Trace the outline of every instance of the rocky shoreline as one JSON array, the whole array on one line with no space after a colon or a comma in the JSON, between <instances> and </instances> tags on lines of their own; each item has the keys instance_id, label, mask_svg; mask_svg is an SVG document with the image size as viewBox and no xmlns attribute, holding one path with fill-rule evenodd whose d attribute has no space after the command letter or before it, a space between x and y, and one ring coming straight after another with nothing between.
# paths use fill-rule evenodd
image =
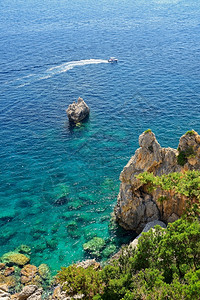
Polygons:
<instances>
[{"instance_id":1,"label":"rocky shoreline","mask_svg":"<svg viewBox=\"0 0 200 300\"><path fill-rule=\"evenodd\" d=\"M155 135L150 129L140 135L139 140L140 147L124 168L120 176L121 183L117 203L114 210L116 219L119 224L126 229L133 230L139 233L147 231L157 225L165 228L167 223L177 220L183 213L186 206L187 197L181 196L175 196L172 191L167 191L164 195L160 188L149 191L148 184L142 182L136 177L144 172L149 172L156 176L166 175L175 172L183 173L189 170L200 170L200 135L194 131L189 131L180 138L178 149L166 148L162 148L157 141ZM39 300L43 299L56 300L68 300L73 298L68 297L56 280L52 275L48 265L44 263L37 267L31 264L31 249L25 245L21 245L16 249L3 255L0 259L0 299L9 300L13 299L24 300ZM101 251L105 251L105 241L100 238L96 237L83 245L84 250L88 252L93 257L99 257ZM95 259L91 259L76 264L76 267L81 267L85 269L91 267L96 270L101 268L100 263L97 263ZM135 240L130 244L133 248L137 246L138 239L141 235L140 233ZM111 256L116 250L116 246L114 249L111 244L108 250ZM118 259L120 251L109 260ZM77 295L72 299L81 299L81 295ZM164 200L160 201L161 195Z\"/></svg>"}]
</instances>

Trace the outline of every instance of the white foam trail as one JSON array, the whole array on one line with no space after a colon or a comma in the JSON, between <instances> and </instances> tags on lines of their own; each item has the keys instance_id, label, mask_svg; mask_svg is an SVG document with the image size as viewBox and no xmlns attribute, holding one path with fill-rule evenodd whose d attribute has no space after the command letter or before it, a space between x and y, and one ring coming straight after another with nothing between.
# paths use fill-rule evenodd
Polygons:
<instances>
[{"instance_id":1,"label":"white foam trail","mask_svg":"<svg viewBox=\"0 0 200 300\"><path fill-rule=\"evenodd\" d=\"M47 70L47 71L51 71L55 70L60 73L63 72L65 72L71 69L72 69L77 66L81 66L93 64L108 63L108 61L107 60L97 59L89 59L87 60L73 61L65 63L55 67L53 67Z\"/></svg>"},{"instance_id":2,"label":"white foam trail","mask_svg":"<svg viewBox=\"0 0 200 300\"><path fill-rule=\"evenodd\" d=\"M23 80L24 79L29 78L35 75L31 74L29 74L29 75L21 77L15 79L10 81L6 81L4 84L6 85L14 82Z\"/></svg>"},{"instance_id":3,"label":"white foam trail","mask_svg":"<svg viewBox=\"0 0 200 300\"><path fill-rule=\"evenodd\" d=\"M19 88L20 88L26 85L33 83L37 81L46 79L50 78L55 75L66 72L74 68L74 67L88 65L105 63L109 63L108 62L107 60L97 59L86 59L88 60L73 61L64 63L60 65L53 67L50 68L45 71L43 72L45 73L38 75L40 76L35 75L34 76L33 80L31 81L26 82L16 87ZM32 75L28 75L27 78L28 78L34 75ZM23 78L25 78L24 76Z\"/></svg>"}]
</instances>

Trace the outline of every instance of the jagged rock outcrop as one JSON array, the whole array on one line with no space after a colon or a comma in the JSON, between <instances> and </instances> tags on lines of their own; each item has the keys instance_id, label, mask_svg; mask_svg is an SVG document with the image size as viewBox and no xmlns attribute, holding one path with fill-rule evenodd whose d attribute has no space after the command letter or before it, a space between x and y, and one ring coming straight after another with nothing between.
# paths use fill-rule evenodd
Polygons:
<instances>
[{"instance_id":1,"label":"jagged rock outcrop","mask_svg":"<svg viewBox=\"0 0 200 300\"><path fill-rule=\"evenodd\" d=\"M66 110L68 118L71 123L77 123L85 119L89 115L90 111L89 107L88 106L83 99L79 97L77 103L75 102L69 105L68 109Z\"/></svg>"},{"instance_id":2,"label":"jagged rock outcrop","mask_svg":"<svg viewBox=\"0 0 200 300\"><path fill-rule=\"evenodd\" d=\"M160 176L164 174L168 174L174 172L180 172L186 170L200 170L200 137L197 132L193 131L188 132L180 138L178 150L170 148L162 148L159 143L158 143L154 134L151 130L148 130L139 136L139 142L140 148L136 150L135 154L124 168L120 175L121 184L117 204L114 210L116 218L120 225L126 229L130 229L141 233L146 223L156 220L161 220L167 223L172 222L181 216L185 207L186 198L182 197L174 199L171 196L171 201L167 201L159 202L160 193L159 188L152 193L148 193L146 187L134 176L145 171L151 172L156 176Z\"/></svg>"}]
</instances>

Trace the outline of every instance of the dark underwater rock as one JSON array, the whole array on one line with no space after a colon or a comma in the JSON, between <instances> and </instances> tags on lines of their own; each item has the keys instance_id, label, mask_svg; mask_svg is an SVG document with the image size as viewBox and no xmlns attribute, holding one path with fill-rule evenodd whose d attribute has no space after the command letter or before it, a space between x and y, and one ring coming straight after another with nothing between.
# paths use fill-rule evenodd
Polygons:
<instances>
[{"instance_id":1,"label":"dark underwater rock","mask_svg":"<svg viewBox=\"0 0 200 300\"><path fill-rule=\"evenodd\" d=\"M60 206L65 205L68 201L68 197L66 196L61 196L61 197L57 199L53 202L53 206Z\"/></svg>"}]
</instances>

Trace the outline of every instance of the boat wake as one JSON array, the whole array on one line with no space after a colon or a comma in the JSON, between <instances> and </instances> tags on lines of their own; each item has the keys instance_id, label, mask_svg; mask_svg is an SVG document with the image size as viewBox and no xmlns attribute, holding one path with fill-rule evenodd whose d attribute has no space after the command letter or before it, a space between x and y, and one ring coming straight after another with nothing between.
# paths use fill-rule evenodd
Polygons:
<instances>
[{"instance_id":1,"label":"boat wake","mask_svg":"<svg viewBox=\"0 0 200 300\"><path fill-rule=\"evenodd\" d=\"M16 82L17 84L16 88L21 88L27 85L29 85L33 83L38 81L47 79L52 77L58 74L66 72L76 67L88 65L98 64L107 63L109 62L107 60L97 59L86 59L88 60L83 60L67 62L57 66L46 69L42 74L30 74L30 75L15 79L15 80L7 82L6 84L14 83L16 86Z\"/></svg>"}]
</instances>

